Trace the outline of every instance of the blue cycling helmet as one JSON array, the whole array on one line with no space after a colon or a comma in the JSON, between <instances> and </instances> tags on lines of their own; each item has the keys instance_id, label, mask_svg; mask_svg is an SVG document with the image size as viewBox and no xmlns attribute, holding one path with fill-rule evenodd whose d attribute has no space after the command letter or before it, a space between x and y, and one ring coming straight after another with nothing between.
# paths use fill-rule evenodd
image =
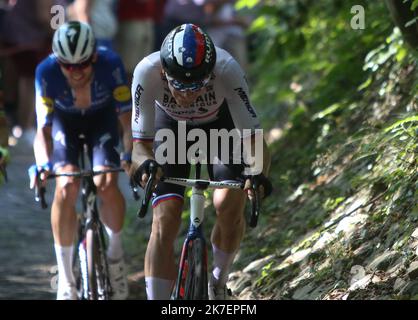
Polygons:
<instances>
[{"instance_id":1,"label":"blue cycling helmet","mask_svg":"<svg viewBox=\"0 0 418 320\"><path fill-rule=\"evenodd\" d=\"M199 27L193 24L184 24L175 28L168 34L163 42L160 52L160 58L163 69L169 76L178 80L187 82L200 81L208 77L212 72L216 62L216 53L214 45L209 36Z\"/></svg>"}]
</instances>

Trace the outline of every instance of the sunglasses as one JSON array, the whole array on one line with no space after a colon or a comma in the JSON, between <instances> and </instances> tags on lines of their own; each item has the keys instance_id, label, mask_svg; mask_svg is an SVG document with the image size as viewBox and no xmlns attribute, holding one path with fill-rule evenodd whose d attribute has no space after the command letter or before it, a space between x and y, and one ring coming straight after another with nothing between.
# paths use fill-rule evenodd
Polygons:
<instances>
[{"instance_id":1,"label":"sunglasses","mask_svg":"<svg viewBox=\"0 0 418 320\"><path fill-rule=\"evenodd\" d=\"M189 83L185 83L177 80L171 77L166 74L166 77L169 83L176 91L185 92L189 91L190 92L195 92L200 90L204 87L209 83L211 77L210 76L203 80Z\"/></svg>"},{"instance_id":2,"label":"sunglasses","mask_svg":"<svg viewBox=\"0 0 418 320\"><path fill-rule=\"evenodd\" d=\"M67 63L61 62L63 61L58 61L60 65L61 66L65 69L69 71L79 70L83 70L90 66L92 63L93 57L91 57L85 61L81 63L75 64Z\"/></svg>"}]
</instances>

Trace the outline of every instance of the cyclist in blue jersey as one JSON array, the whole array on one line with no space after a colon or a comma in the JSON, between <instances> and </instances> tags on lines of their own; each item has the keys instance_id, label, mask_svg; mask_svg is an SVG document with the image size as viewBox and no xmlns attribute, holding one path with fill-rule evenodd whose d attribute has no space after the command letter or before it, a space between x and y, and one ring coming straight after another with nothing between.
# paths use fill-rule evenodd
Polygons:
<instances>
[{"instance_id":1,"label":"cyclist in blue jersey","mask_svg":"<svg viewBox=\"0 0 418 320\"><path fill-rule=\"evenodd\" d=\"M91 27L86 23L71 21L60 26L54 34L52 46L53 52L37 66L35 83L36 95L37 132L34 143L34 150L37 167L41 169L42 184L46 183L45 176L53 170L59 173L79 172L78 161L81 150L80 145L80 135L84 136L91 151L90 158L93 170L103 170L121 165L128 171L132 147L130 122L131 116L131 98L124 68L118 55L107 49L96 46ZM55 193L51 211L51 221L59 274L57 299L76 299L75 281L72 271L73 244L76 232L76 202L80 186L79 180L68 177L61 177L56 180ZM121 241L121 232L124 220L125 202L117 183L117 172L94 177L100 202L101 217L109 236L108 254L111 285L114 292L113 299L126 299L128 294ZM123 130L123 153L119 155L116 148L119 143L118 118Z\"/></svg>"}]
</instances>

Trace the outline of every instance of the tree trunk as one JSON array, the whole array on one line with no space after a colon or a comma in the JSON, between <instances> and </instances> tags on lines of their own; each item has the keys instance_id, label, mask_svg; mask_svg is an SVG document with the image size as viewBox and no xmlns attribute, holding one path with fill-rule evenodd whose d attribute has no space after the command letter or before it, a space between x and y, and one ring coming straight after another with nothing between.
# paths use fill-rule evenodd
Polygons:
<instances>
[{"instance_id":1,"label":"tree trunk","mask_svg":"<svg viewBox=\"0 0 418 320\"><path fill-rule=\"evenodd\" d=\"M403 0L385 0L387 6L391 14L391 16L396 25L399 27L405 40L413 49L418 50L418 21L415 21L415 23L407 27L404 26L410 21L417 17L418 17L418 11L417 7L413 12L411 9L411 1L404 3Z\"/></svg>"}]
</instances>

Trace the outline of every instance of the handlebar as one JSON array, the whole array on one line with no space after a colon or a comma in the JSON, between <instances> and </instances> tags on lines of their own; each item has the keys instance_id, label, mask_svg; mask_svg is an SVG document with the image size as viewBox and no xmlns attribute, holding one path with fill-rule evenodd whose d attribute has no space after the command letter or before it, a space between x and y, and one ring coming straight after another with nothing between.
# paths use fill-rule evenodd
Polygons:
<instances>
[{"instance_id":1,"label":"handlebar","mask_svg":"<svg viewBox=\"0 0 418 320\"><path fill-rule=\"evenodd\" d=\"M168 183L175 184L187 187L195 187L201 189L213 188L218 189L222 188L235 189L244 189L245 182L224 182L212 181L197 179L190 179L166 177L162 177L160 181ZM139 218L144 218L148 210L148 206L152 195L153 188L152 188L155 182L155 176L157 169L153 164L150 164L150 175L144 189L144 197L142 201L141 206L137 214ZM251 213L249 221L249 226L253 228L257 225L259 216L261 203L258 188L260 184L259 181L251 179L251 185L250 189L252 190L254 195L251 201Z\"/></svg>"},{"instance_id":2,"label":"handlebar","mask_svg":"<svg viewBox=\"0 0 418 320\"><path fill-rule=\"evenodd\" d=\"M122 172L125 170L121 168L109 168L111 169L93 171L95 170L85 170L77 172L63 173L52 173L48 175L47 179L52 179L58 177L77 177L75 178L91 177L103 174L117 172Z\"/></svg>"},{"instance_id":3,"label":"handlebar","mask_svg":"<svg viewBox=\"0 0 418 320\"><path fill-rule=\"evenodd\" d=\"M122 172L125 170L121 168L109 168L111 169L93 171L95 170L85 170L77 172L63 173L52 173L48 175L46 179L53 179L59 177L72 177L79 178L92 177L103 174L110 173L118 172ZM48 206L45 199L46 188L44 186L38 187L40 180L40 174L43 171L37 173L35 179L38 181L35 185L35 201L41 203L41 208L45 210ZM138 189L131 184L131 188L133 193L134 200L139 200Z\"/></svg>"}]
</instances>

